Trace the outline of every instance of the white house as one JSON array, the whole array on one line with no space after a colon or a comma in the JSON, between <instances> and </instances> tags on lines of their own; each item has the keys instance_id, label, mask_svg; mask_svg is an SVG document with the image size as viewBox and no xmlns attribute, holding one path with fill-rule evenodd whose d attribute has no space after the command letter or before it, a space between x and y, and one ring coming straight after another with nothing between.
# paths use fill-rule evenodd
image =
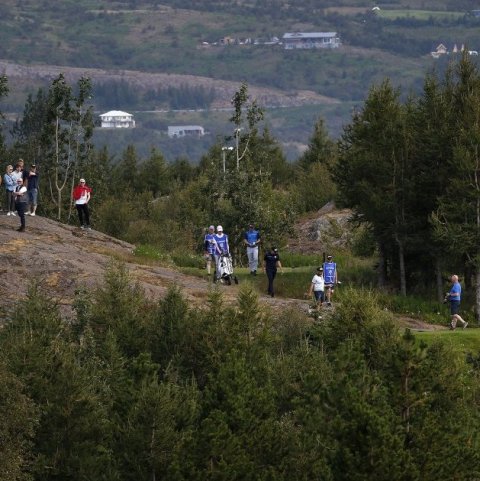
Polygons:
<instances>
[{"instance_id":1,"label":"white house","mask_svg":"<svg viewBox=\"0 0 480 481\"><path fill-rule=\"evenodd\" d=\"M106 113L100 115L102 128L135 128L135 122L133 119L133 115L122 111L117 111L113 110Z\"/></svg>"},{"instance_id":2,"label":"white house","mask_svg":"<svg viewBox=\"0 0 480 481\"><path fill-rule=\"evenodd\" d=\"M325 48L337 48L342 44L336 32L296 32L294 33L285 33L282 38L285 49L302 49Z\"/></svg>"},{"instance_id":3,"label":"white house","mask_svg":"<svg viewBox=\"0 0 480 481\"><path fill-rule=\"evenodd\" d=\"M195 136L199 137L205 135L204 127L196 125L186 125L184 126L168 126L168 137L173 138L178 138L188 136Z\"/></svg>"}]
</instances>

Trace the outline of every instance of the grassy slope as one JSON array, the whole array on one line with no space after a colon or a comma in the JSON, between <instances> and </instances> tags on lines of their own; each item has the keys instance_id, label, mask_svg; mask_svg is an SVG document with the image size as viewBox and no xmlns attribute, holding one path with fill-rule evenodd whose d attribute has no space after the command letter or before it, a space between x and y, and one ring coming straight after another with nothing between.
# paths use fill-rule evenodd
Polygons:
<instances>
[{"instance_id":1,"label":"grassy slope","mask_svg":"<svg viewBox=\"0 0 480 481\"><path fill-rule=\"evenodd\" d=\"M453 332L449 330L441 331L418 332L414 334L419 341L423 341L429 344L439 340L447 343L453 347L461 356L471 353L478 356L480 352L480 328L470 328L470 327L465 330L459 329Z\"/></svg>"}]
</instances>

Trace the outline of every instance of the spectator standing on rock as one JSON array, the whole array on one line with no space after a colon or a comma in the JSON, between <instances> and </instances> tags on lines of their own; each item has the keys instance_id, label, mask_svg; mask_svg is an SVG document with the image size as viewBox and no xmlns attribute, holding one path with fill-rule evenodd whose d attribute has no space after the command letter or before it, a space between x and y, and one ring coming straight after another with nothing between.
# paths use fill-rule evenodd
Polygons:
<instances>
[{"instance_id":1,"label":"spectator standing on rock","mask_svg":"<svg viewBox=\"0 0 480 481\"><path fill-rule=\"evenodd\" d=\"M27 188L23 185L23 181L21 177L17 178L17 185L13 193L15 197L15 207L20 218L20 222L21 222L20 226L17 230L20 232L25 232L25 211L27 207L27 201L28 203L27 194Z\"/></svg>"},{"instance_id":2,"label":"spectator standing on rock","mask_svg":"<svg viewBox=\"0 0 480 481\"><path fill-rule=\"evenodd\" d=\"M78 214L81 229L91 229L90 225L90 221L88 204L91 197L91 193L92 189L87 185L85 179L81 178L78 185L74 189L72 194Z\"/></svg>"},{"instance_id":3,"label":"spectator standing on rock","mask_svg":"<svg viewBox=\"0 0 480 481\"><path fill-rule=\"evenodd\" d=\"M6 173L4 175L4 183L6 191L6 197L7 203L6 208L7 212L7 216L15 215L15 197L13 193L16 188L16 180L13 176L13 165L8 165L6 169Z\"/></svg>"},{"instance_id":4,"label":"spectator standing on rock","mask_svg":"<svg viewBox=\"0 0 480 481\"><path fill-rule=\"evenodd\" d=\"M267 293L272 297L274 297L274 289L273 285L275 277L277 272L277 268L283 269L278 251L277 247L271 247L271 249L265 254L264 259L264 269L268 279L268 288Z\"/></svg>"},{"instance_id":5,"label":"spectator standing on rock","mask_svg":"<svg viewBox=\"0 0 480 481\"><path fill-rule=\"evenodd\" d=\"M12 176L15 182L15 187L17 184L17 179L22 179L22 184L25 179L24 175L23 174L23 164L21 163L17 163L15 166L15 168L12 173Z\"/></svg>"},{"instance_id":6,"label":"spectator standing on rock","mask_svg":"<svg viewBox=\"0 0 480 481\"><path fill-rule=\"evenodd\" d=\"M255 276L257 272L258 262L258 246L261 240L259 231L255 229L254 224L249 224L249 228L244 235L244 243L247 247L247 255L249 264L250 274Z\"/></svg>"},{"instance_id":7,"label":"spectator standing on rock","mask_svg":"<svg viewBox=\"0 0 480 481\"><path fill-rule=\"evenodd\" d=\"M32 164L28 175L28 179L27 190L29 206L26 213L28 215L35 216L37 207L38 199L38 185L39 179L35 164Z\"/></svg>"}]
</instances>

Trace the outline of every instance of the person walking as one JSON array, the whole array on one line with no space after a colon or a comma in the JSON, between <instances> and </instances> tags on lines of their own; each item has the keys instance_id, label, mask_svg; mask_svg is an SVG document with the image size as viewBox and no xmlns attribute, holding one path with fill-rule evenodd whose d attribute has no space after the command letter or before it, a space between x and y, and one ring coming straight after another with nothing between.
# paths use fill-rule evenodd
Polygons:
<instances>
[{"instance_id":1,"label":"person walking","mask_svg":"<svg viewBox=\"0 0 480 481\"><path fill-rule=\"evenodd\" d=\"M72 194L78 214L81 229L86 229L91 230L88 204L91 197L91 193L92 189L87 185L85 179L81 178L78 185L74 189Z\"/></svg>"},{"instance_id":2,"label":"person walking","mask_svg":"<svg viewBox=\"0 0 480 481\"><path fill-rule=\"evenodd\" d=\"M27 188L23 184L22 176L16 179L17 185L13 193L15 197L15 207L20 218L20 227L16 230L23 233L26 227L25 218L25 211L27 207L28 198L27 197Z\"/></svg>"},{"instance_id":3,"label":"person walking","mask_svg":"<svg viewBox=\"0 0 480 481\"><path fill-rule=\"evenodd\" d=\"M313 277L310 285L309 294L310 299L314 294L316 306L317 308L322 306L325 299L324 294L325 285L325 281L323 273L323 267L318 267L314 276Z\"/></svg>"},{"instance_id":4,"label":"person walking","mask_svg":"<svg viewBox=\"0 0 480 481\"><path fill-rule=\"evenodd\" d=\"M27 193L29 205L26 214L31 216L35 216L37 207L38 199L38 186L39 178L36 169L36 165L32 164L29 172L27 180L28 180L27 187Z\"/></svg>"},{"instance_id":5,"label":"person walking","mask_svg":"<svg viewBox=\"0 0 480 481\"><path fill-rule=\"evenodd\" d=\"M214 238L215 246L215 262L216 270L214 278L216 282L221 278L222 272L221 265L222 259L222 255L229 255L230 251L229 250L228 236L223 231L223 227L218 224Z\"/></svg>"},{"instance_id":6,"label":"person walking","mask_svg":"<svg viewBox=\"0 0 480 481\"><path fill-rule=\"evenodd\" d=\"M206 261L206 267L208 276L211 274L211 268L212 260L215 264L215 254L216 248L215 233L215 229L214 225L209 225L208 231L205 235L204 240L204 253Z\"/></svg>"},{"instance_id":7,"label":"person walking","mask_svg":"<svg viewBox=\"0 0 480 481\"><path fill-rule=\"evenodd\" d=\"M272 246L269 251L267 251L264 257L264 270L267 276L268 280L268 288L267 293L272 297L274 297L274 281L277 272L277 268L280 268L283 273L283 268L281 264L279 253L277 248Z\"/></svg>"},{"instance_id":8,"label":"person walking","mask_svg":"<svg viewBox=\"0 0 480 481\"><path fill-rule=\"evenodd\" d=\"M254 224L249 224L249 228L244 235L244 243L247 247L247 254L250 272L251 275L256 275L258 266L258 246L261 241L260 233L255 228Z\"/></svg>"},{"instance_id":9,"label":"person walking","mask_svg":"<svg viewBox=\"0 0 480 481\"><path fill-rule=\"evenodd\" d=\"M331 302L333 295L335 286L338 282L337 271L337 266L335 262L333 262L333 256L328 255L327 260L323 265L324 276L325 284L325 294L326 304L331 307Z\"/></svg>"},{"instance_id":10,"label":"person walking","mask_svg":"<svg viewBox=\"0 0 480 481\"><path fill-rule=\"evenodd\" d=\"M16 188L16 180L13 176L13 165L8 165L6 169L6 173L4 175L4 182L6 193L6 197L7 203L6 208L7 212L6 216L16 215L15 210L15 197L13 193Z\"/></svg>"},{"instance_id":11,"label":"person walking","mask_svg":"<svg viewBox=\"0 0 480 481\"><path fill-rule=\"evenodd\" d=\"M451 315L450 330L456 330L457 321L461 323L464 330L468 326L468 322L465 321L459 314L460 305L461 297L462 290L461 285L458 280L458 276L454 274L451 278L452 285L450 291L446 295L447 299L450 303L450 311Z\"/></svg>"}]
</instances>

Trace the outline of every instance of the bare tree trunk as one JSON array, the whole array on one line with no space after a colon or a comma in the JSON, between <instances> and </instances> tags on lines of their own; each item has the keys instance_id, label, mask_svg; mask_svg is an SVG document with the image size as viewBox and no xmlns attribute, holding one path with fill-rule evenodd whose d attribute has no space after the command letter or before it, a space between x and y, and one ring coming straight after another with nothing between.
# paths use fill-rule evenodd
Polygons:
<instances>
[{"instance_id":1,"label":"bare tree trunk","mask_svg":"<svg viewBox=\"0 0 480 481\"><path fill-rule=\"evenodd\" d=\"M480 266L477 266L475 270L475 294L476 292L475 300L476 298L475 307L475 317L478 325L479 323L480 325Z\"/></svg>"},{"instance_id":2,"label":"bare tree trunk","mask_svg":"<svg viewBox=\"0 0 480 481\"><path fill-rule=\"evenodd\" d=\"M436 284L437 298L438 302L442 302L444 296L443 287L442 275L441 270L441 266L440 259L436 256L435 263L435 268Z\"/></svg>"},{"instance_id":3,"label":"bare tree trunk","mask_svg":"<svg viewBox=\"0 0 480 481\"><path fill-rule=\"evenodd\" d=\"M386 284L386 262L385 258L384 247L382 243L379 243L379 252L378 273L378 284L379 288L384 288Z\"/></svg>"},{"instance_id":4,"label":"bare tree trunk","mask_svg":"<svg viewBox=\"0 0 480 481\"><path fill-rule=\"evenodd\" d=\"M60 221L61 219L61 213L62 209L61 200L62 196L61 193L62 193L60 189L57 188L57 220Z\"/></svg>"},{"instance_id":5,"label":"bare tree trunk","mask_svg":"<svg viewBox=\"0 0 480 481\"><path fill-rule=\"evenodd\" d=\"M402 296L406 296L406 281L405 262L403 244L401 241L397 240L398 246L399 263L400 277L400 292Z\"/></svg>"}]
</instances>

